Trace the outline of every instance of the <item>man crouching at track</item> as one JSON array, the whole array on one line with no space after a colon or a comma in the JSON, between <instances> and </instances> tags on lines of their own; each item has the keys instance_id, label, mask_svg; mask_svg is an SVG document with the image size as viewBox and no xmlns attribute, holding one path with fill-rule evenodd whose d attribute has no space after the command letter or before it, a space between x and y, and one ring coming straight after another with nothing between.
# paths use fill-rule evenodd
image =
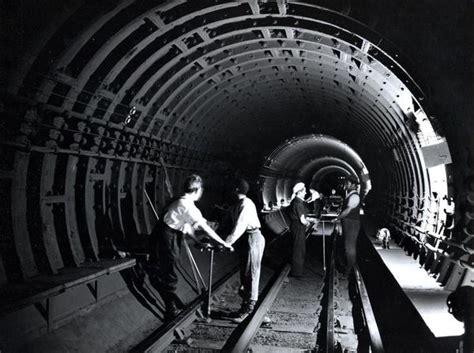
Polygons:
<instances>
[{"instance_id":1,"label":"man crouching at track","mask_svg":"<svg viewBox=\"0 0 474 353\"><path fill-rule=\"evenodd\" d=\"M238 252L240 263L240 274L241 286L239 290L239 294L243 299L241 307L233 321L240 323L254 310L258 298L261 267L261 263L265 246L265 239L260 231L261 225L254 202L246 196L249 189L249 184L244 179L239 179L233 182L231 190L232 195L238 200L231 206L230 213L233 229L229 236L226 239L226 243L230 246L236 243L236 248Z\"/></svg>"}]
</instances>

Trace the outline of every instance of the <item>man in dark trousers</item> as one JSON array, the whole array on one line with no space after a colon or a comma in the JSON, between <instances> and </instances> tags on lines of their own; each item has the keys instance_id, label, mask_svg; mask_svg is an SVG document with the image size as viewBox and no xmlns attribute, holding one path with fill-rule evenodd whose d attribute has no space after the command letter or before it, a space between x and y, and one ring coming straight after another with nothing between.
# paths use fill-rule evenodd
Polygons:
<instances>
[{"instance_id":1,"label":"man in dark trousers","mask_svg":"<svg viewBox=\"0 0 474 353\"><path fill-rule=\"evenodd\" d=\"M356 251L358 237L361 225L360 218L360 210L361 202L358 190L359 180L354 176L350 175L345 178L344 183L345 197L340 214L332 221L334 222L341 221L343 234L346 259L346 274L349 275L356 263L357 252Z\"/></svg>"},{"instance_id":2,"label":"man in dark trousers","mask_svg":"<svg viewBox=\"0 0 474 353\"><path fill-rule=\"evenodd\" d=\"M165 319L170 320L174 318L179 312L176 302L177 298L176 293L178 278L176 272L183 240L185 234L194 237L194 230L198 228L202 229L209 237L226 247L232 250L232 247L226 243L219 236L207 223L200 210L196 207L195 202L201 198L203 191L203 181L199 175L193 174L186 179L184 186L184 195L177 199L171 202L164 212L164 216L160 220L154 230L153 235L156 239L155 260L159 268L158 272L159 290L165 303L166 308ZM156 280L155 277L150 280Z\"/></svg>"},{"instance_id":3,"label":"man in dark trousers","mask_svg":"<svg viewBox=\"0 0 474 353\"><path fill-rule=\"evenodd\" d=\"M310 223L317 223L316 219L308 217L309 211L305 201L306 191L306 187L304 183L298 182L293 188L292 200L289 207L289 216L291 221L290 226L290 231L292 244L291 265L291 270L290 277L303 277L306 245L306 228L312 224Z\"/></svg>"},{"instance_id":4,"label":"man in dark trousers","mask_svg":"<svg viewBox=\"0 0 474 353\"><path fill-rule=\"evenodd\" d=\"M227 244L231 246L235 243L239 255L240 263L240 273L241 285L239 292L243 300L239 311L233 321L240 323L253 311L258 300L261 263L265 246L265 239L260 231L261 225L258 216L255 204L246 195L249 189L249 185L244 179L238 179L233 182L231 191L236 201L231 207L230 212L233 228L230 234L226 239Z\"/></svg>"}]
</instances>

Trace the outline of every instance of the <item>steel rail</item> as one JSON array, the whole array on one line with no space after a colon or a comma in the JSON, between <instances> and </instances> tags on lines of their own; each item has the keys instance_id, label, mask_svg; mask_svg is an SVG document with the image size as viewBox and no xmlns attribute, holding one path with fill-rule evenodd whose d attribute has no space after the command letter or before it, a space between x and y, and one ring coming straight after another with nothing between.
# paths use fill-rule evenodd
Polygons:
<instances>
[{"instance_id":1,"label":"steel rail","mask_svg":"<svg viewBox=\"0 0 474 353\"><path fill-rule=\"evenodd\" d=\"M262 322L265 315L273 303L280 290L284 280L287 276L290 270L290 264L285 264L283 268L279 273L275 274L273 278L266 287L264 298L253 313L249 317L244 324L236 328L226 342L221 351L225 353L243 353L248 351L252 340L257 332ZM327 298L326 335L326 348L325 352L329 353L334 352L335 343L334 338L334 326L335 322L334 305L334 282L335 264L336 242L336 235L333 236L333 245L329 270L326 274L328 283L327 288Z\"/></svg>"},{"instance_id":2,"label":"steel rail","mask_svg":"<svg viewBox=\"0 0 474 353\"><path fill-rule=\"evenodd\" d=\"M173 320L161 326L136 346L129 351L133 353L156 353L161 352L167 348L176 338L175 335L179 333L199 317L198 311L206 302L208 298L208 291L204 292L198 297L184 310ZM233 269L216 283L213 293L217 295L226 289L226 285L234 275L236 275L239 269L238 267L234 267Z\"/></svg>"},{"instance_id":3,"label":"steel rail","mask_svg":"<svg viewBox=\"0 0 474 353\"><path fill-rule=\"evenodd\" d=\"M253 338L257 332L264 318L279 292L290 270L290 264L285 264L280 272L275 274L265 289L266 294L264 295L264 299L259 303L256 309L249 317L245 325L242 325L236 328L226 342L221 351L227 353L242 353L247 352Z\"/></svg>"},{"instance_id":4,"label":"steel rail","mask_svg":"<svg viewBox=\"0 0 474 353\"><path fill-rule=\"evenodd\" d=\"M132 353L156 353L161 352L167 348L176 338L176 334L180 335L183 329L187 327L199 317L203 316L202 313L197 313L200 309L205 307L208 302L210 293L206 287L206 291L202 292L197 298L172 321L162 325L129 351ZM231 271L213 285L212 295L218 295L224 291L233 276L237 274L239 270L239 266L235 266ZM281 280L282 283L286 277L290 268L288 264L282 269L285 273ZM277 237L269 242L268 246L273 244L281 237ZM257 327L260 325L267 310L265 310Z\"/></svg>"},{"instance_id":5,"label":"steel rail","mask_svg":"<svg viewBox=\"0 0 474 353\"><path fill-rule=\"evenodd\" d=\"M362 305L362 312L365 324L369 335L371 348L371 353L384 353L384 349L383 344L380 333L370 301L368 293L361 273L357 265L356 264L354 271L355 274L357 291Z\"/></svg>"},{"instance_id":6,"label":"steel rail","mask_svg":"<svg viewBox=\"0 0 474 353\"><path fill-rule=\"evenodd\" d=\"M327 304L325 342L325 353L333 353L335 346L335 338L334 334L335 328L335 320L334 299L335 261L336 253L336 249L337 233L333 231L333 237L331 255L329 266L329 270L327 273Z\"/></svg>"}]
</instances>

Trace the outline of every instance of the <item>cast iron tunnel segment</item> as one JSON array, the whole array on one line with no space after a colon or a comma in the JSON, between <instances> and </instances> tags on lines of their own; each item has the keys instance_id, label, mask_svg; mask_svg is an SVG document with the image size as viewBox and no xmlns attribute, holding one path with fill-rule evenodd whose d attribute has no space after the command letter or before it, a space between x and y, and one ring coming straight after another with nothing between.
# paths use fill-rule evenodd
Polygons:
<instances>
[{"instance_id":1,"label":"cast iron tunnel segment","mask_svg":"<svg viewBox=\"0 0 474 353\"><path fill-rule=\"evenodd\" d=\"M209 3L197 5L190 1L155 7L144 19L138 17L149 5L112 10L111 17L102 19L89 28L89 41L78 42L63 53L51 49L63 37L59 34L43 51L50 56L32 66L24 86L34 85L44 110L36 111L44 136L28 142L32 149L48 157L65 153L68 166L74 166L77 152L88 162L107 159L120 160L124 166L105 178L114 179L116 174L125 173L127 181L131 176L121 169L135 168L132 163L154 165L158 154L170 154L169 159L181 161L175 168L181 168L186 160L201 165L185 148L174 155L160 145L168 138L181 143L192 151L203 151L203 157L217 158L212 148L224 149L220 142L233 143L225 131L234 131L231 118L239 114L244 102L255 109L261 105L251 103L279 96L275 91L306 92L290 98L284 107L299 105L314 93L325 104L317 109L338 109L345 122L357 128L359 133L394 156L394 162L376 171L390 174L390 195L378 194L377 205L390 204L398 195L414 192L421 199L429 192L417 140L406 121L413 121L413 116L407 113L408 107L418 113L424 109L423 93L406 68L395 48L370 29L342 14L307 3L290 1L262 17L259 8L267 7L250 1L215 5ZM67 253L74 263L82 262L81 245L97 256L95 229L93 224L94 212L81 211L91 198L88 190L85 203L79 200L76 208L69 202L64 216L68 224L75 223L74 210L87 221L87 227L66 227L72 243L77 245L78 252ZM122 232L134 231L134 221L138 232L150 227L146 210L138 210L118 195L118 202L133 207L133 217L121 214L120 207L115 207L111 216ZM43 269L35 268L36 258L26 250L17 250L20 255L21 269L27 276ZM42 219L47 225L45 235L54 237L61 231L63 214L53 217L47 213ZM125 118L135 102L141 114L130 128L114 122ZM393 226L401 226L404 213L382 207L384 215L393 216ZM56 89L69 74L78 80L69 88ZM30 231L19 224L14 224L15 237L19 239ZM48 249L53 272L59 265L55 249ZM131 193L134 198L133 187L144 177L133 169ZM230 118L219 122L218 128L205 130L219 115ZM336 87L330 77L341 74L347 70L348 85L338 76ZM340 103L353 96L355 91L361 95L348 106ZM83 105L92 115L84 115L74 109L75 105ZM156 72L145 65L148 59L163 69ZM24 198L23 183L14 184L18 196ZM91 185L78 173L76 180L78 184ZM276 67L279 77L273 82L269 77ZM133 46L132 60L122 60ZM175 39L184 39L185 45L177 48ZM246 83L253 74L257 75L250 88ZM72 26L68 30L78 33L85 29ZM25 156L25 163L34 162L35 156ZM53 168L63 169L62 163L51 162ZM346 62L332 59L346 56L351 59ZM198 135L204 136L198 147L195 139ZM58 76L45 76L42 72L55 72ZM67 67L69 73L60 72L60 67ZM49 175L44 167L42 181ZM287 65L276 65L283 60L289 60ZM74 236L78 231L83 235L79 240ZM367 85L361 91L355 84ZM53 104L56 98L61 98L61 104ZM103 110L103 114L95 115L94 110ZM115 183L104 180L104 187ZM122 188L111 188L116 195ZM261 71L261 75L256 73L253 64ZM112 30L121 27L124 33ZM103 105L103 100L110 100L110 104ZM158 36L152 41L148 34ZM262 60L274 60L267 65ZM149 77L145 74L149 71L155 73ZM256 114L244 114L250 119ZM13 209L19 208L14 200ZM327 118L322 125L330 124ZM255 25L249 26L250 18Z\"/></svg>"}]
</instances>

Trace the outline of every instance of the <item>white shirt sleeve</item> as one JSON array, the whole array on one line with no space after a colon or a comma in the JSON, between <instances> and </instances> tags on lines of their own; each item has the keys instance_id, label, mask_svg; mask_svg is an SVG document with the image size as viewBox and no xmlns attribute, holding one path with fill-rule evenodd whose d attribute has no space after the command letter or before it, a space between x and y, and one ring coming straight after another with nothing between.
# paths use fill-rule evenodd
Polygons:
<instances>
[{"instance_id":1,"label":"white shirt sleeve","mask_svg":"<svg viewBox=\"0 0 474 353\"><path fill-rule=\"evenodd\" d=\"M232 243L239 239L248 229L256 228L260 228L261 226L256 210L255 206L251 200L247 198L245 198L242 203L239 207L237 214L237 218L235 221L234 227L230 235L228 236L227 241Z\"/></svg>"},{"instance_id":2,"label":"white shirt sleeve","mask_svg":"<svg viewBox=\"0 0 474 353\"><path fill-rule=\"evenodd\" d=\"M206 221L201 212L194 204L188 208L186 213L188 221L191 225L195 228L201 223Z\"/></svg>"},{"instance_id":3,"label":"white shirt sleeve","mask_svg":"<svg viewBox=\"0 0 474 353\"><path fill-rule=\"evenodd\" d=\"M360 199L359 195L355 194L354 194L350 196L348 202L348 207L352 208L356 208L359 204L360 203Z\"/></svg>"}]
</instances>

